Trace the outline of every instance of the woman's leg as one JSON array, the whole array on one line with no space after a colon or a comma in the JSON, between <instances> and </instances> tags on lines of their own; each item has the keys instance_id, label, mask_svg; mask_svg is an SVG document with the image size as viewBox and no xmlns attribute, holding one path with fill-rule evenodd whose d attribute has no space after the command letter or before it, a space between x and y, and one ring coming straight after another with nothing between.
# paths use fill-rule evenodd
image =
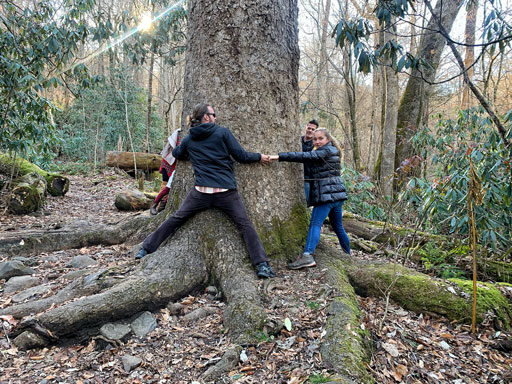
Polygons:
<instances>
[{"instance_id":1,"label":"woman's leg","mask_svg":"<svg viewBox=\"0 0 512 384\"><path fill-rule=\"evenodd\" d=\"M330 204L323 204L313 207L312 213L305 247L304 254L313 254L319 241L320 237L320 233L322 225L330 210Z\"/></svg>"},{"instance_id":2,"label":"woman's leg","mask_svg":"<svg viewBox=\"0 0 512 384\"><path fill-rule=\"evenodd\" d=\"M337 235L340 245L344 251L346 253L350 255L351 251L349 238L343 226L342 215L342 210L343 202L341 201L335 204L329 213L329 219L333 229Z\"/></svg>"}]
</instances>

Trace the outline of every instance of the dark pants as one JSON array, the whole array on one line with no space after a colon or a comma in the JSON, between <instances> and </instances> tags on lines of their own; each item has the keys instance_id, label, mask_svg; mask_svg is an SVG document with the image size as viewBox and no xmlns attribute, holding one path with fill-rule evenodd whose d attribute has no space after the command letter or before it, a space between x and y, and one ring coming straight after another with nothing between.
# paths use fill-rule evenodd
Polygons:
<instances>
[{"instance_id":1,"label":"dark pants","mask_svg":"<svg viewBox=\"0 0 512 384\"><path fill-rule=\"evenodd\" d=\"M149 235L143 242L143 247L150 253L154 252L166 238L173 235L179 227L185 223L189 218L202 211L212 208L218 208L227 214L235 223L238 228L241 232L248 249L251 260L254 265L268 260L260 239L248 217L245 208L237 191L231 190L224 192L209 194L199 192L194 188L189 193L177 211L159 226L156 231Z\"/></svg>"}]
</instances>

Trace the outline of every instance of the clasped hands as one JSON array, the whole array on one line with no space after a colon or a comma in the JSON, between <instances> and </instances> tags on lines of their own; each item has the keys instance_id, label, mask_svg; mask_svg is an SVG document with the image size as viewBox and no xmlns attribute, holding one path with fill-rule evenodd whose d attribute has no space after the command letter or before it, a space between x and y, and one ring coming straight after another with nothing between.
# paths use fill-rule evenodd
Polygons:
<instances>
[{"instance_id":1,"label":"clasped hands","mask_svg":"<svg viewBox=\"0 0 512 384\"><path fill-rule=\"evenodd\" d=\"M279 156L277 155L269 155L261 154L261 156L260 163L263 165L267 165L279 159Z\"/></svg>"}]
</instances>

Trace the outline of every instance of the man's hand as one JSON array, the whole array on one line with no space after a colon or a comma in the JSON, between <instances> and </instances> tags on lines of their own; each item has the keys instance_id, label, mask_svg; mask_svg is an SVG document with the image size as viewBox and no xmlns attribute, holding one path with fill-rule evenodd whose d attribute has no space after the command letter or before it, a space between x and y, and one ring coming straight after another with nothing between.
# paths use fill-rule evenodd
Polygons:
<instances>
[{"instance_id":1,"label":"man's hand","mask_svg":"<svg viewBox=\"0 0 512 384\"><path fill-rule=\"evenodd\" d=\"M279 155L270 155L269 158L271 162L278 160L279 160Z\"/></svg>"}]
</instances>

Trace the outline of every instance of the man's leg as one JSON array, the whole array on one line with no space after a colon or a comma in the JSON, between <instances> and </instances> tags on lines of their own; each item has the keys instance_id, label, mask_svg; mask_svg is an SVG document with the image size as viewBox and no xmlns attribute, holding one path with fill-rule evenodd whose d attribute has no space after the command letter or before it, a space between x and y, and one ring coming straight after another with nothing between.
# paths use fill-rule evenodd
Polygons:
<instances>
[{"instance_id":1,"label":"man's leg","mask_svg":"<svg viewBox=\"0 0 512 384\"><path fill-rule=\"evenodd\" d=\"M154 252L166 238L173 234L185 221L201 211L208 209L211 203L211 199L210 195L204 194L199 192L194 188L189 193L177 211L169 218L165 221L151 234L144 240L142 247L149 253Z\"/></svg>"},{"instance_id":2,"label":"man's leg","mask_svg":"<svg viewBox=\"0 0 512 384\"><path fill-rule=\"evenodd\" d=\"M310 183L309 181L305 181L304 184L304 189L305 195L307 206L309 206L310 194Z\"/></svg>"},{"instance_id":3,"label":"man's leg","mask_svg":"<svg viewBox=\"0 0 512 384\"><path fill-rule=\"evenodd\" d=\"M245 207L237 191L235 190L230 190L230 191L214 194L214 201L213 206L225 212L235 223L241 232L247 247L252 264L256 265L262 262L268 262L267 256L260 239L257 233L247 215Z\"/></svg>"}]
</instances>

